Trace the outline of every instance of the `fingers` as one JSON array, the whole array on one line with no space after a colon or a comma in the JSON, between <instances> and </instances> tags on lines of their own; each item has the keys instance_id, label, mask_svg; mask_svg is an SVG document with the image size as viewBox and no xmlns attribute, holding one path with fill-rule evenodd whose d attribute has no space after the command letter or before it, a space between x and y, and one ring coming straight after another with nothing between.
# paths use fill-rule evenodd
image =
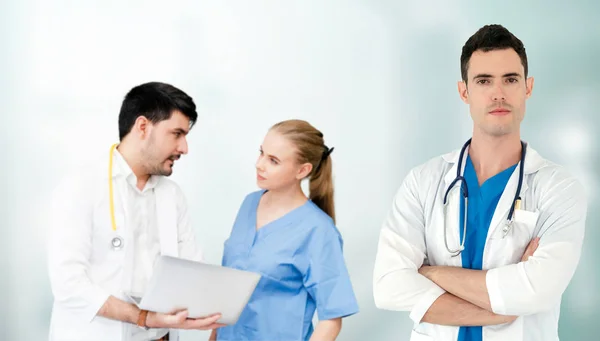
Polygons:
<instances>
[{"instance_id":1,"label":"fingers","mask_svg":"<svg viewBox=\"0 0 600 341\"><path fill-rule=\"evenodd\" d=\"M205 330L210 330L220 328L226 326L225 324L215 323L214 323L210 325L205 328Z\"/></svg>"},{"instance_id":2,"label":"fingers","mask_svg":"<svg viewBox=\"0 0 600 341\"><path fill-rule=\"evenodd\" d=\"M157 327L162 328L191 329L200 330L207 330L219 328L226 325L217 323L215 322L221 318L221 314L216 314L201 318L188 318L189 314L187 310L183 310L170 314L164 314L156 313Z\"/></svg>"},{"instance_id":3,"label":"fingers","mask_svg":"<svg viewBox=\"0 0 600 341\"><path fill-rule=\"evenodd\" d=\"M182 329L187 329L206 330L218 328L224 325L220 324L217 324L216 321L221 318L221 314L217 314L203 318L189 319L184 321L180 327Z\"/></svg>"},{"instance_id":4,"label":"fingers","mask_svg":"<svg viewBox=\"0 0 600 341\"><path fill-rule=\"evenodd\" d=\"M535 237L530 243L531 248L530 251L530 256L534 255L533 254L537 249L539 245L539 241L540 239L539 237Z\"/></svg>"},{"instance_id":5,"label":"fingers","mask_svg":"<svg viewBox=\"0 0 600 341\"><path fill-rule=\"evenodd\" d=\"M534 244L534 240L532 240L528 245L521 259L521 261L527 261L530 256L533 253L532 250Z\"/></svg>"},{"instance_id":6,"label":"fingers","mask_svg":"<svg viewBox=\"0 0 600 341\"><path fill-rule=\"evenodd\" d=\"M523 255L521 260L523 261L527 261L529 257L533 256L534 253L537 249L539 245L539 241L540 239L541 238L537 237L533 239L532 239L528 245Z\"/></svg>"}]
</instances>

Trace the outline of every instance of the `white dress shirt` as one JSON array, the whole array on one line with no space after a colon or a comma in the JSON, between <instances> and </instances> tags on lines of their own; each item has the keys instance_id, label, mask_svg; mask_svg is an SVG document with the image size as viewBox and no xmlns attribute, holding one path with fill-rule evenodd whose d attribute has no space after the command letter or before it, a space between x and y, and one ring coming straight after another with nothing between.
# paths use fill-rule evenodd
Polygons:
<instances>
[{"instance_id":1,"label":"white dress shirt","mask_svg":"<svg viewBox=\"0 0 600 341\"><path fill-rule=\"evenodd\" d=\"M164 330L146 331L131 324L96 316L110 295L127 301L126 293L143 293L151 275L155 258L162 253L172 256L199 261L203 259L202 251L198 248L191 225L186 199L178 185L166 177L158 176L151 177L143 190L137 189L135 175L116 149L113 155L113 174L115 219L117 227L116 231L112 229L109 206L108 176L108 153L101 155L95 163L85 167L70 170L55 189L49 206L48 239L48 269L51 288L54 298L49 335L49 341L126 341L155 339L165 334ZM116 237L123 238L124 247L120 250L111 249L111 241Z\"/></svg>"},{"instance_id":2,"label":"white dress shirt","mask_svg":"<svg viewBox=\"0 0 600 341\"><path fill-rule=\"evenodd\" d=\"M129 215L128 222L133 229L134 242L133 269L133 273L130 293L138 297L142 297L152 274L155 261L160 254L160 245L156 220L156 202L154 192L154 188L160 178L156 176L151 176L146 183L142 191L137 186L137 178L127 163L118 151L116 151L114 161L117 166L126 171L127 190L126 195ZM165 335L169 331L166 329L154 329L146 330L139 328L132 328L132 332L131 341L144 341L157 339Z\"/></svg>"}]
</instances>

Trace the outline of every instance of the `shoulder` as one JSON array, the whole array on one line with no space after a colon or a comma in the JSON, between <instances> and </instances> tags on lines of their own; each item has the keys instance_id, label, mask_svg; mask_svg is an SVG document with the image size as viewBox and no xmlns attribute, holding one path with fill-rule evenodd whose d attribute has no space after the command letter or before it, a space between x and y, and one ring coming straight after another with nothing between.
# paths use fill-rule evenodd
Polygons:
<instances>
[{"instance_id":1,"label":"shoulder","mask_svg":"<svg viewBox=\"0 0 600 341\"><path fill-rule=\"evenodd\" d=\"M245 196L244 201L255 200L259 198L264 194L265 190L261 189L259 190L253 191L249 193Z\"/></svg>"},{"instance_id":2,"label":"shoulder","mask_svg":"<svg viewBox=\"0 0 600 341\"><path fill-rule=\"evenodd\" d=\"M322 239L326 241L337 240L342 241L342 236L332 218L311 201L307 202L309 212L306 214L304 222L305 227L310 237L313 238Z\"/></svg>"},{"instance_id":3,"label":"shoulder","mask_svg":"<svg viewBox=\"0 0 600 341\"><path fill-rule=\"evenodd\" d=\"M456 151L451 153L435 156L420 164L409 169L402 182L395 194L396 199L401 198L407 195L417 198L426 195L431 188L437 188L439 184L444 178L453 165Z\"/></svg>"},{"instance_id":4,"label":"shoulder","mask_svg":"<svg viewBox=\"0 0 600 341\"><path fill-rule=\"evenodd\" d=\"M555 163L545 159L545 165L535 172L532 181L532 186L542 200L549 199L549 200L562 198L562 201L573 200L580 202L587 202L586 188L578 178L569 170L564 166Z\"/></svg>"},{"instance_id":5,"label":"shoulder","mask_svg":"<svg viewBox=\"0 0 600 341\"><path fill-rule=\"evenodd\" d=\"M243 212L247 212L260 198L264 192L264 190L259 190L248 193L244 196L239 206L238 213L238 217Z\"/></svg>"},{"instance_id":6,"label":"shoulder","mask_svg":"<svg viewBox=\"0 0 600 341\"><path fill-rule=\"evenodd\" d=\"M105 159L104 163L95 160L90 161L71 167L65 171L55 184L53 191L53 197L75 197L79 195L86 197L86 198L93 197L93 194L103 189L108 190L108 164Z\"/></svg>"},{"instance_id":7,"label":"shoulder","mask_svg":"<svg viewBox=\"0 0 600 341\"><path fill-rule=\"evenodd\" d=\"M418 180L429 180L433 178L442 178L450 168L451 168L458 158L458 152L460 151L456 150L451 152L433 157L423 163L412 168L408 174Z\"/></svg>"},{"instance_id":8,"label":"shoulder","mask_svg":"<svg viewBox=\"0 0 600 341\"><path fill-rule=\"evenodd\" d=\"M242 207L249 205L258 201L264 193L266 191L261 189L262 190L259 190L253 191L245 195L245 196L242 201Z\"/></svg>"}]
</instances>

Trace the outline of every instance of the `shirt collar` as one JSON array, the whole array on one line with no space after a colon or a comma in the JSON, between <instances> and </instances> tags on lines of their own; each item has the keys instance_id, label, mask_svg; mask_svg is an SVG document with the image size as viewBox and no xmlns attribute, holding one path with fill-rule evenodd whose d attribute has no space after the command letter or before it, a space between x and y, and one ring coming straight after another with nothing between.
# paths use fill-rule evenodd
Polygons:
<instances>
[{"instance_id":1,"label":"shirt collar","mask_svg":"<svg viewBox=\"0 0 600 341\"><path fill-rule=\"evenodd\" d=\"M524 174L531 174L536 172L547 165L547 161L535 150L528 144L526 144L526 152L524 170ZM453 164L453 168L457 167L457 163L460 155L460 149L458 149L453 151L442 156L442 157L447 163ZM463 168L466 161L466 157L468 156L468 146L463 157ZM452 174L456 173L455 168Z\"/></svg>"},{"instance_id":2,"label":"shirt collar","mask_svg":"<svg viewBox=\"0 0 600 341\"><path fill-rule=\"evenodd\" d=\"M128 183L137 189L137 178L133 171L120 152L115 147L113 155L113 179L119 177L124 177ZM151 175L146 184L142 192L155 188L159 181L161 177L155 175Z\"/></svg>"}]
</instances>

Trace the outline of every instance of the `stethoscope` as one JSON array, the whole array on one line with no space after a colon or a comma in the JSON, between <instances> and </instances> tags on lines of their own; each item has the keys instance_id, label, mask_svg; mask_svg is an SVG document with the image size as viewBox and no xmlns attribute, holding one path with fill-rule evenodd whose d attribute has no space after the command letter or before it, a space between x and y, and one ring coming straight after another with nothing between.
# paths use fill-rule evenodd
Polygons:
<instances>
[{"instance_id":1,"label":"stethoscope","mask_svg":"<svg viewBox=\"0 0 600 341\"><path fill-rule=\"evenodd\" d=\"M460 152L456 177L449 186L445 193L443 202L444 208L444 241L448 252L454 257L460 255L463 250L466 236L468 205L468 189L466 179L461 175L462 163L465 151L471 142L470 138L463 146ZM450 249L447 240L447 232L446 221L448 201L447 198L449 193L457 182L462 182L461 191L465 204L463 223L463 237L458 249ZM526 152L526 145L522 140L521 142L522 150L519 171L519 177L517 189L504 227L503 228L503 238L506 236L512 227L513 221L514 211L519 208L521 200L520 194L524 176L524 163Z\"/></svg>"},{"instance_id":2,"label":"stethoscope","mask_svg":"<svg viewBox=\"0 0 600 341\"><path fill-rule=\"evenodd\" d=\"M113 171L113 158L114 150L118 144L113 144L110 149L109 159L108 176L109 198L109 206L111 222L112 230L116 232L117 228L114 210L114 193L112 177ZM116 237L112 238L111 243L111 249L115 251L122 250L124 243L123 237L117 235Z\"/></svg>"}]
</instances>

